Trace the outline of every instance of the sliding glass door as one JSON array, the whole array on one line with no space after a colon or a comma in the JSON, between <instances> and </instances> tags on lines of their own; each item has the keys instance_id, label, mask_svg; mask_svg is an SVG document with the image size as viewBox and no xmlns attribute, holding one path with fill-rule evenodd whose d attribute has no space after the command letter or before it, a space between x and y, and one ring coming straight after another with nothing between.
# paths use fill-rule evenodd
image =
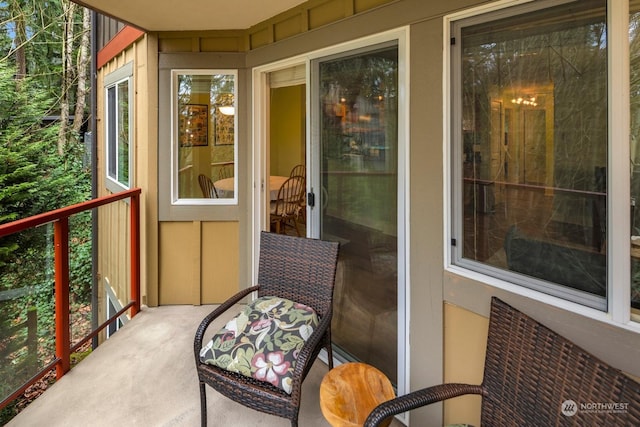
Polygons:
<instances>
[{"instance_id":1,"label":"sliding glass door","mask_svg":"<svg viewBox=\"0 0 640 427\"><path fill-rule=\"evenodd\" d=\"M394 42L323 58L312 61L312 111L317 108L313 115L312 134L316 148L312 160L316 180L311 185L315 198L315 235L323 239L341 241L341 248L334 306L333 340L338 354L346 360L358 360L374 365L384 372L393 382L397 384L398 302L398 267L399 263L398 214L398 45Z\"/></svg>"}]
</instances>

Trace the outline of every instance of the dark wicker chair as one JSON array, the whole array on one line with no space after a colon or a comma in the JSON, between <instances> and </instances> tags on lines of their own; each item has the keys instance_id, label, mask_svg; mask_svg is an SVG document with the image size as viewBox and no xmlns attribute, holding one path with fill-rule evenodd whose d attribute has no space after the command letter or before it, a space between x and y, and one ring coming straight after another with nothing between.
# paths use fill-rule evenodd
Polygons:
<instances>
[{"instance_id":1,"label":"dark wicker chair","mask_svg":"<svg viewBox=\"0 0 640 427\"><path fill-rule=\"evenodd\" d=\"M477 394L482 395L481 425L494 427L507 426L640 426L640 384L618 370L611 367L566 339L500 300L494 297L492 301L488 341L483 381L481 385L456 384L446 384L430 387L395 398L376 407L365 421L365 427L377 426L387 418L432 403L467 394ZM619 412L603 410L586 410L581 404L604 404L619 404Z\"/></svg>"},{"instance_id":2,"label":"dark wicker chair","mask_svg":"<svg viewBox=\"0 0 640 427\"><path fill-rule=\"evenodd\" d=\"M321 349L326 348L328 353L329 369L333 367L333 359L330 328L332 317L332 304L338 253L338 243L271 233L262 232L261 236L258 281L257 285L241 291L222 304L204 319L197 330L194 342L195 361L200 384L202 426L206 426L207 419L205 385L208 385L227 397L252 409L289 419L292 426L297 426L301 395L302 383ZM320 318L319 325L309 338L300 352L296 362L291 395L282 390L268 383L200 362L199 353L203 345L203 337L210 323L231 307L240 302L252 292L257 292L258 296L278 296L312 307Z\"/></svg>"}]
</instances>

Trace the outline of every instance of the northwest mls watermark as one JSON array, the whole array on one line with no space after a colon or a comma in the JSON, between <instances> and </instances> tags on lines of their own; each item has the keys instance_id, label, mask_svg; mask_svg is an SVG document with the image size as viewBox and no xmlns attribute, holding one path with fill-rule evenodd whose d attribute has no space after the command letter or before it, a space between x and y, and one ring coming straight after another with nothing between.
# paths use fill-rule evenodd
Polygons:
<instances>
[{"instance_id":1,"label":"northwest mls watermark","mask_svg":"<svg viewBox=\"0 0 640 427\"><path fill-rule=\"evenodd\" d=\"M568 417L575 416L578 412L583 413L600 413L615 414L626 413L628 410L628 403L624 402L595 402L581 403L579 404L572 400L567 400L562 403L561 408L562 414Z\"/></svg>"}]
</instances>

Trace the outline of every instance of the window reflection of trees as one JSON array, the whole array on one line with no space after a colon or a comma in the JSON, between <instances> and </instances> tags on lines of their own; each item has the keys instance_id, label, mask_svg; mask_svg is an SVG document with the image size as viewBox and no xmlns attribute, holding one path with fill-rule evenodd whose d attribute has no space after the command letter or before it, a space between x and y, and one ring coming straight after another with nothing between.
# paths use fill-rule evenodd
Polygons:
<instances>
[{"instance_id":1,"label":"window reflection of trees","mask_svg":"<svg viewBox=\"0 0 640 427\"><path fill-rule=\"evenodd\" d=\"M604 249L606 217L607 117L607 58L605 0L572 3L462 28L462 108L465 218L464 227L464 257L484 262L500 268L508 268L504 252L505 237L512 224L533 238L567 247L577 247L586 252L601 253ZM606 290L606 276L597 288ZM545 279L545 272L540 272L537 277ZM606 257L602 256L602 266L606 267Z\"/></svg>"},{"instance_id":2,"label":"window reflection of trees","mask_svg":"<svg viewBox=\"0 0 640 427\"><path fill-rule=\"evenodd\" d=\"M630 84L630 137L631 189L631 228L632 236L640 236L640 210L638 206L640 202L640 2L631 0L630 5L629 36ZM640 315L640 263L632 261L631 284L631 295L632 305L635 310L636 314Z\"/></svg>"}]
</instances>

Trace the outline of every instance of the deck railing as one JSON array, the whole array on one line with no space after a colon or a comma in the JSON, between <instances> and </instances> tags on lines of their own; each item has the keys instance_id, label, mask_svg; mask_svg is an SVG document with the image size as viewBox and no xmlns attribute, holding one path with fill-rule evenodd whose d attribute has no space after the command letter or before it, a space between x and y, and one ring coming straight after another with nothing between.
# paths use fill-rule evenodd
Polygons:
<instances>
[{"instance_id":1,"label":"deck railing","mask_svg":"<svg viewBox=\"0 0 640 427\"><path fill-rule=\"evenodd\" d=\"M37 382L55 367L58 380L71 369L71 354L94 337L116 319L130 309L131 318L140 311L140 198L141 190L137 188L98 198L77 204L5 224L0 225L0 238L49 223L54 223L55 304L55 341L56 353L55 358L13 393L0 402L0 409L4 408L23 393L29 387ZM72 346L70 335L69 237L69 218L73 215L94 209L98 207L119 201L130 197L130 302L119 311L78 342Z\"/></svg>"}]
</instances>

